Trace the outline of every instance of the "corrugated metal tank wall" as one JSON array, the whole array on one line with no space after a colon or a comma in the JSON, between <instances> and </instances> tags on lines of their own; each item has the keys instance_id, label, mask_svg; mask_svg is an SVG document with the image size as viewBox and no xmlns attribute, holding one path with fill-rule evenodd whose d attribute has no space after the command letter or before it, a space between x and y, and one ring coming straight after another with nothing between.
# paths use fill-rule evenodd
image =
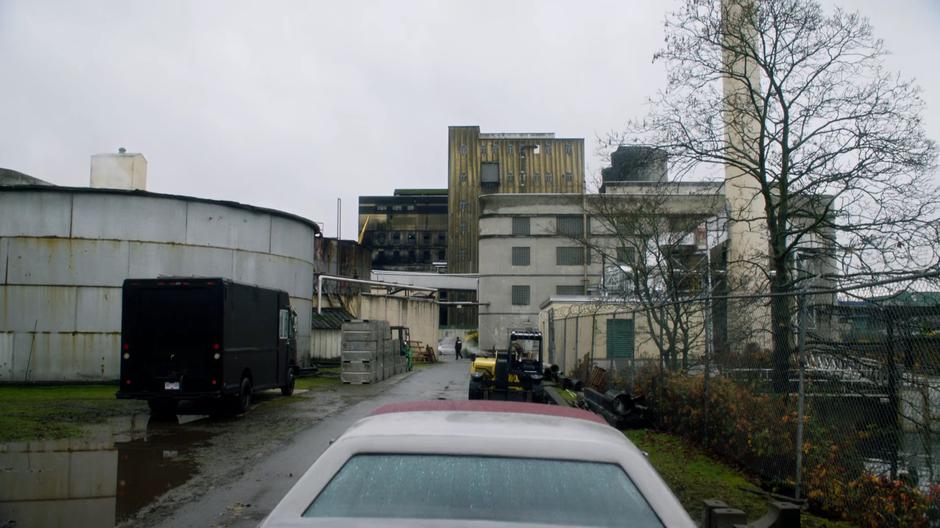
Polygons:
<instances>
[{"instance_id":1,"label":"corrugated metal tank wall","mask_svg":"<svg viewBox=\"0 0 940 528\"><path fill-rule=\"evenodd\" d=\"M310 346L315 228L312 223L287 214L230 203L151 193L59 188L53 190L15 189L0 191L0 381L52 381L109 380L118 378L121 314L121 284L126 277L145 278L163 275L217 276L287 291L298 316L298 354L303 357Z\"/></svg>"}]
</instances>

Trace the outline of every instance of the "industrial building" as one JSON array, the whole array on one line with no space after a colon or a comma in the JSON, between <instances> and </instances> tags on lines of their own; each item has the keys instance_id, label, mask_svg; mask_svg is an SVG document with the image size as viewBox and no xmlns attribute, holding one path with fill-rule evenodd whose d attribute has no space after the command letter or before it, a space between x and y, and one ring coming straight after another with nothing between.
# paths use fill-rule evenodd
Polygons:
<instances>
[{"instance_id":1,"label":"industrial building","mask_svg":"<svg viewBox=\"0 0 940 528\"><path fill-rule=\"evenodd\" d=\"M412 271L434 271L443 267L446 260L448 215L447 189L395 189L393 196L359 196L359 242L372 251L372 268L383 270Z\"/></svg>"},{"instance_id":2,"label":"industrial building","mask_svg":"<svg viewBox=\"0 0 940 528\"><path fill-rule=\"evenodd\" d=\"M580 138L556 138L554 133L481 133L479 126L451 126L448 130L448 200L449 212L447 259L449 273L476 273L479 269L479 235L477 228L480 215L479 197L485 194L508 193L582 193L584 189L584 140Z\"/></svg>"},{"instance_id":3,"label":"industrial building","mask_svg":"<svg viewBox=\"0 0 940 528\"><path fill-rule=\"evenodd\" d=\"M603 214L612 209L627 211L640 202L645 192L653 190L650 183L628 182L626 186L630 193L580 195L562 194L505 194L481 196L480 245L479 299L480 348L486 350L505 348L510 329L539 327L542 305L550 299L564 298L597 304L615 302L623 304L624 270L635 264L636 255L629 244L624 244L624 234L615 232ZM684 219L681 224L694 226L720 214L722 202L715 184L670 185L670 193L661 212L663 225L667 227L671 219ZM695 231L673 235L677 242L675 256L691 262L700 259L706 247L702 232Z\"/></svg>"}]
</instances>

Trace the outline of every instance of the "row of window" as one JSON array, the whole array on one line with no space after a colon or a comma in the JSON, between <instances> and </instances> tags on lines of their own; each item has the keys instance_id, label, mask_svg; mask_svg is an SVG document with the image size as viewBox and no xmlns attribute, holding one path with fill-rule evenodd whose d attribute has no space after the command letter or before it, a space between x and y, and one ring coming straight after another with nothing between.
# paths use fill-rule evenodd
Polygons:
<instances>
[{"instance_id":1,"label":"row of window","mask_svg":"<svg viewBox=\"0 0 940 528\"><path fill-rule=\"evenodd\" d=\"M429 250L419 252L415 250L406 250L400 251L396 250L388 252L381 249L373 252L373 264L377 265L386 264L409 263L430 263L435 253ZM436 253L436 260L442 261L446 260L446 254L444 250L438 250Z\"/></svg>"},{"instance_id":2,"label":"row of window","mask_svg":"<svg viewBox=\"0 0 940 528\"><path fill-rule=\"evenodd\" d=\"M589 257L589 249L581 247L556 247L556 265L583 265ZM531 252L530 247L512 247L511 256L511 264L514 266L529 266L531 262Z\"/></svg>"},{"instance_id":3,"label":"row of window","mask_svg":"<svg viewBox=\"0 0 940 528\"><path fill-rule=\"evenodd\" d=\"M556 234L565 236L576 237L581 237L584 233L584 218L580 215L558 215L556 218ZM521 236L529 236L531 233L531 217L512 217L512 235Z\"/></svg>"},{"instance_id":4,"label":"row of window","mask_svg":"<svg viewBox=\"0 0 940 528\"><path fill-rule=\"evenodd\" d=\"M499 157L499 145L495 143L488 144L482 143L480 145L480 152L481 156L486 156L490 152L492 157ZM541 146L541 150L547 155L551 155L553 150L552 143L546 143ZM573 145L569 143L564 143L564 153L569 156L573 154ZM468 155L468 145L464 143L460 145L460 151L461 155ZM507 155L514 155L514 144L506 144L506 151ZM530 148L527 144L525 148Z\"/></svg>"},{"instance_id":5,"label":"row of window","mask_svg":"<svg viewBox=\"0 0 940 528\"><path fill-rule=\"evenodd\" d=\"M415 205L408 204L410 205L394 205L390 206L382 205L376 205L376 211L383 212L389 210L394 212L407 211L415 211Z\"/></svg>"},{"instance_id":6,"label":"row of window","mask_svg":"<svg viewBox=\"0 0 940 528\"><path fill-rule=\"evenodd\" d=\"M556 247L556 265L582 265L586 262L591 262L590 248L576 247ZM526 246L511 248L511 264L514 266L529 266L531 263L531 248ZM625 264L633 264L635 257L635 250L631 247L619 247L616 252L618 263Z\"/></svg>"},{"instance_id":7,"label":"row of window","mask_svg":"<svg viewBox=\"0 0 940 528\"><path fill-rule=\"evenodd\" d=\"M487 169L488 166L497 165L494 163L484 163L481 167L481 184L486 185L493 185L499 183L498 170ZM542 183L542 174L538 172L533 173L529 182L526 172L520 172L518 176L519 184L524 185L530 182L532 185L538 185ZM505 184L510 185L515 184L515 177L513 171L509 170L506 174L505 180ZM548 170L544 175L544 182L547 186L554 184L554 175ZM566 172L562 177L564 183L572 183L574 178L572 172ZM468 176L466 171L461 171L459 175L459 183L468 183Z\"/></svg>"},{"instance_id":8,"label":"row of window","mask_svg":"<svg viewBox=\"0 0 940 528\"><path fill-rule=\"evenodd\" d=\"M446 234L442 231L435 234L426 231L422 232L410 231L393 231L389 232L381 231L377 231L372 234L372 239L374 243L381 245L388 243L395 245L402 244L411 245L416 244L419 239L424 244L431 244L433 239L438 244L442 244L446 243Z\"/></svg>"},{"instance_id":9,"label":"row of window","mask_svg":"<svg viewBox=\"0 0 940 528\"><path fill-rule=\"evenodd\" d=\"M528 285L513 285L511 288L511 304L515 306L527 306L531 304L531 287ZM556 295L584 295L584 288L580 285L558 285L556 288Z\"/></svg>"}]
</instances>

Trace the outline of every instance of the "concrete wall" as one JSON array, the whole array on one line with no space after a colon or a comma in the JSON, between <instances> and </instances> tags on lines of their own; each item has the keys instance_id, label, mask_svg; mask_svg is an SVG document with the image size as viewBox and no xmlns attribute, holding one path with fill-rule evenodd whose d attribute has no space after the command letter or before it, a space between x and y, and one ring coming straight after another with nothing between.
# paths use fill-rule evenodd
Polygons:
<instances>
[{"instance_id":1,"label":"concrete wall","mask_svg":"<svg viewBox=\"0 0 940 528\"><path fill-rule=\"evenodd\" d=\"M489 195L481 198L482 213L479 223L480 234L479 247L481 258L479 265L479 298L481 303L479 317L480 348L484 350L505 349L510 329L533 328L538 325L539 304L555 294L558 286L584 286L599 283L601 278L601 265L599 259L593 259L583 265L557 265L556 254L557 247L576 247L581 244L572 238L557 234L556 215L578 215L584 212L580 195L532 194L528 195ZM512 286L530 286L530 303L524 306L512 304ZM526 266L512 266L512 247L530 247L530 264ZM526 236L512 236L512 220L515 216L530 218L530 234Z\"/></svg>"},{"instance_id":2,"label":"concrete wall","mask_svg":"<svg viewBox=\"0 0 940 528\"><path fill-rule=\"evenodd\" d=\"M124 278L150 278L163 275L217 276L287 291L298 316L298 349L309 350L315 227L302 219L237 204L148 193L59 188L52 190L0 190L0 381L67 381L116 379L119 373L118 353L121 321L121 286Z\"/></svg>"},{"instance_id":3,"label":"concrete wall","mask_svg":"<svg viewBox=\"0 0 940 528\"><path fill-rule=\"evenodd\" d=\"M411 339L419 341L436 349L438 341L439 319L438 305L432 302L395 296L378 296L363 294L358 312L361 319L371 319L387 321L390 326L405 326L409 327Z\"/></svg>"}]
</instances>

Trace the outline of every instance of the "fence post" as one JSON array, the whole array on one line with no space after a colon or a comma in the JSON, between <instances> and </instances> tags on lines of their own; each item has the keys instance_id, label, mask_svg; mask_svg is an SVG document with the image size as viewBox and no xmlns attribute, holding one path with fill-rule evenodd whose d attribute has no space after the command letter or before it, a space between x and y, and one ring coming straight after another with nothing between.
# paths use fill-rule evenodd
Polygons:
<instances>
[{"instance_id":1,"label":"fence post","mask_svg":"<svg viewBox=\"0 0 940 528\"><path fill-rule=\"evenodd\" d=\"M806 358L805 354L806 342L806 298L805 287L800 289L798 300L799 305L798 318L798 365L799 371L798 406L796 445L796 469L794 498L800 499L801 493L802 463L802 451L804 427L805 383L805 372Z\"/></svg>"}]
</instances>

